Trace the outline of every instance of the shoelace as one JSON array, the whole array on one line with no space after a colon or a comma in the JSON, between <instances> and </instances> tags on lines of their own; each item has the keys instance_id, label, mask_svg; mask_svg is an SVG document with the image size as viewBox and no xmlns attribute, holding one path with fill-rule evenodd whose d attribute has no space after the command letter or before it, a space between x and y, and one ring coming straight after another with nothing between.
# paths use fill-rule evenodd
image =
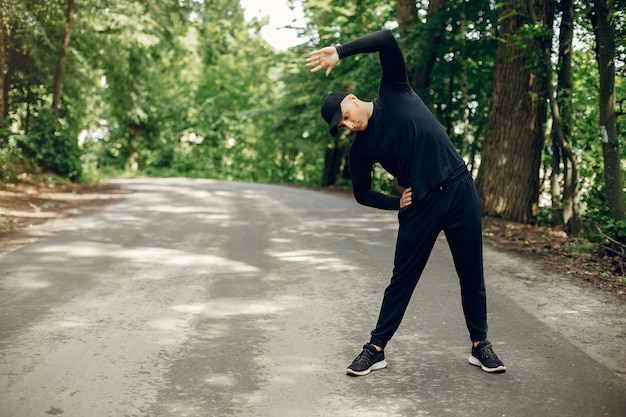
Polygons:
<instances>
[{"instance_id":1,"label":"shoelace","mask_svg":"<svg viewBox=\"0 0 626 417\"><path fill-rule=\"evenodd\" d=\"M367 361L371 361L375 355L376 354L368 349L364 349L355 360L355 362L361 361L363 359Z\"/></svg>"},{"instance_id":2,"label":"shoelace","mask_svg":"<svg viewBox=\"0 0 626 417\"><path fill-rule=\"evenodd\" d=\"M492 349L491 345L484 345L480 350L480 355L484 358L489 359L493 359L498 360L498 358L494 351Z\"/></svg>"}]
</instances>

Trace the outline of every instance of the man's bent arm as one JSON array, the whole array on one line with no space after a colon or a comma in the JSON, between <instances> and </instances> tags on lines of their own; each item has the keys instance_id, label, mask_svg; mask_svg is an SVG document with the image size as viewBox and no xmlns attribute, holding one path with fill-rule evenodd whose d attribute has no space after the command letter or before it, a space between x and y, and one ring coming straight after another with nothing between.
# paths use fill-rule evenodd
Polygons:
<instances>
[{"instance_id":1,"label":"man's bent arm","mask_svg":"<svg viewBox=\"0 0 626 417\"><path fill-rule=\"evenodd\" d=\"M397 197L385 195L377 192L370 189L362 191L353 190L356 201L360 204L366 206L384 210L400 210L400 199Z\"/></svg>"},{"instance_id":2,"label":"man's bent arm","mask_svg":"<svg viewBox=\"0 0 626 417\"><path fill-rule=\"evenodd\" d=\"M391 32L387 30L382 30L364 36L335 47L340 59L357 54L379 52L380 54L380 60L384 76L400 82L406 81L406 68L403 56L395 38Z\"/></svg>"}]
</instances>

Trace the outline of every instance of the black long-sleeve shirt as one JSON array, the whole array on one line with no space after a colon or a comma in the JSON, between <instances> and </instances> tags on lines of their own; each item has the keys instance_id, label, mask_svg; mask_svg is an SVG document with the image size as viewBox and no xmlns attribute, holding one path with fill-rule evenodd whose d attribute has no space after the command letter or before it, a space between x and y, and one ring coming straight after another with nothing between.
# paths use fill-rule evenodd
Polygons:
<instances>
[{"instance_id":1,"label":"black long-sleeve shirt","mask_svg":"<svg viewBox=\"0 0 626 417\"><path fill-rule=\"evenodd\" d=\"M374 163L379 163L384 169L397 178L399 185L412 188L414 205L464 164L464 162L441 125L421 99L412 89L407 78L404 58L394 37L389 31L384 30L369 34L336 47L339 57L343 58L362 53L379 52L382 71L378 97L373 100L374 109L366 130L358 132L350 147L349 158L354 196L360 204L382 209L399 210L399 199L376 192L371 189L371 177Z\"/></svg>"}]
</instances>

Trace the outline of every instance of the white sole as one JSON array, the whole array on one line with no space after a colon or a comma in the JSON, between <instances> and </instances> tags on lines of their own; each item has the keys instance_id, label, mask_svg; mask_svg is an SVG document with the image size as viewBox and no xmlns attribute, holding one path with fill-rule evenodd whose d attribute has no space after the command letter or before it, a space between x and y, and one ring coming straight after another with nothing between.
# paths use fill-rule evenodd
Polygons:
<instances>
[{"instance_id":1,"label":"white sole","mask_svg":"<svg viewBox=\"0 0 626 417\"><path fill-rule=\"evenodd\" d=\"M350 375L359 376L363 376L368 374L372 371L382 369L387 367L387 363L386 360L382 360L373 364L371 367L363 371L355 371L351 369L346 369L346 373Z\"/></svg>"},{"instance_id":2,"label":"white sole","mask_svg":"<svg viewBox=\"0 0 626 417\"><path fill-rule=\"evenodd\" d=\"M486 367L481 363L479 359L478 359L472 355L470 355L468 359L468 362L473 365L481 367L482 370L489 373L499 373L504 372L506 371L506 367L502 365L496 368L490 368Z\"/></svg>"}]
</instances>

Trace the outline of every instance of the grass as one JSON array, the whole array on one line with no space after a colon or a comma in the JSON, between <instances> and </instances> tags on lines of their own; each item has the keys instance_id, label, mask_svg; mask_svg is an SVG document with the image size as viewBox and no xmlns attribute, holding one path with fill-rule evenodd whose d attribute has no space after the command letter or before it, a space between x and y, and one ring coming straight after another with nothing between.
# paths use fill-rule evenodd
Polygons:
<instances>
[{"instance_id":1,"label":"grass","mask_svg":"<svg viewBox=\"0 0 626 417\"><path fill-rule=\"evenodd\" d=\"M586 239L579 239L567 245L565 249L572 254L586 258L592 258L593 255L592 252L595 248L595 243L591 242Z\"/></svg>"}]
</instances>

